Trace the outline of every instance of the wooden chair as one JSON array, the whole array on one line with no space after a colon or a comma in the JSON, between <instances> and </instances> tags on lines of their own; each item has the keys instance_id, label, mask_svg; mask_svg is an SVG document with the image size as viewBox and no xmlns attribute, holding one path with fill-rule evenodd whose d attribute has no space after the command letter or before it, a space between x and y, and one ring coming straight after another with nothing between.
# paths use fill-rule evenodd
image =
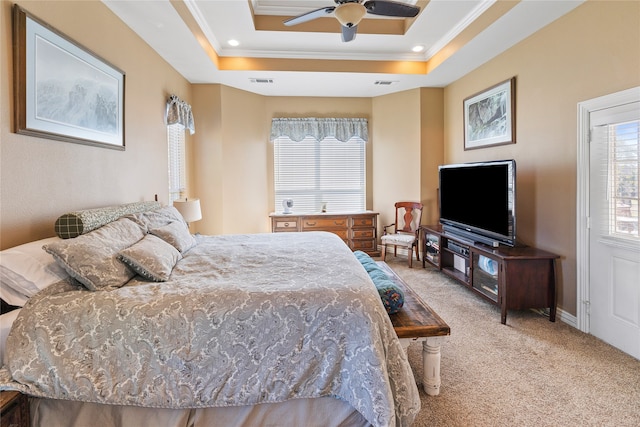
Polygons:
<instances>
[{"instance_id":1,"label":"wooden chair","mask_svg":"<svg viewBox=\"0 0 640 427\"><path fill-rule=\"evenodd\" d=\"M383 227L383 234L381 238L382 248L382 259L386 260L386 249L387 245L394 245L394 256L397 256L397 246L405 247L408 252L408 264L411 269L414 249L416 258L419 262L419 230L423 208L423 204L416 202L397 202L395 205L396 211L395 222L389 225ZM393 227L393 231L389 230Z\"/></svg>"}]
</instances>

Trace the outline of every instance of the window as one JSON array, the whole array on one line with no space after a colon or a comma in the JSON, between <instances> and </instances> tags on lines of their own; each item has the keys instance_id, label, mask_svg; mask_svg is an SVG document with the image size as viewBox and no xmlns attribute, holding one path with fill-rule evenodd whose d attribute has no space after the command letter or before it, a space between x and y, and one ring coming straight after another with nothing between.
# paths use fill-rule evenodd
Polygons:
<instances>
[{"instance_id":1,"label":"window","mask_svg":"<svg viewBox=\"0 0 640 427\"><path fill-rule=\"evenodd\" d=\"M186 169L185 146L185 127L179 123L167 125L168 145L169 185L169 201L171 202L175 200L184 198L186 189Z\"/></svg>"},{"instance_id":2,"label":"window","mask_svg":"<svg viewBox=\"0 0 640 427\"><path fill-rule=\"evenodd\" d=\"M282 199L293 199L294 203L293 211L302 213L319 212L325 202L328 212L365 210L366 152L366 142L362 139L354 137L345 142L329 137L319 142L314 137L308 137L299 142L293 141L287 137L274 138L275 211L282 211Z\"/></svg>"},{"instance_id":3,"label":"window","mask_svg":"<svg viewBox=\"0 0 640 427\"><path fill-rule=\"evenodd\" d=\"M169 201L172 202L175 200L184 198L186 195L186 174L185 131L188 129L191 135L195 133L195 126L191 106L173 94L167 100L165 116L165 122L167 125L168 149Z\"/></svg>"},{"instance_id":4,"label":"window","mask_svg":"<svg viewBox=\"0 0 640 427\"><path fill-rule=\"evenodd\" d=\"M639 188L640 166L640 120L620 121L614 121L604 124L598 123L602 116L607 117L605 113L592 113L591 121L596 123L592 131L592 143L595 151L592 155L595 159L602 184L594 183L595 186L601 185L602 191L606 192L606 203L600 207L600 215L604 220L602 224L602 233L609 236L631 238L640 240L640 201ZM618 107L624 112L626 107Z\"/></svg>"},{"instance_id":5,"label":"window","mask_svg":"<svg viewBox=\"0 0 640 427\"><path fill-rule=\"evenodd\" d=\"M639 229L639 208L640 142L640 121L625 122L607 126L610 151L609 181L610 207L611 218L610 223L610 233L615 235L640 238Z\"/></svg>"}]
</instances>

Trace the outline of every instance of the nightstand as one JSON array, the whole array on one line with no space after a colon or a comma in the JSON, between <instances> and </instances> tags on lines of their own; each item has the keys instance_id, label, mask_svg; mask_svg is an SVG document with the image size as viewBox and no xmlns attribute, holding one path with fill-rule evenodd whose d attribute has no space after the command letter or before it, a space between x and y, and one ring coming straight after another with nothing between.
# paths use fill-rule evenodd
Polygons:
<instances>
[{"instance_id":1,"label":"nightstand","mask_svg":"<svg viewBox=\"0 0 640 427\"><path fill-rule=\"evenodd\" d=\"M0 391L0 427L30 427L30 415L29 404L27 396L17 391Z\"/></svg>"}]
</instances>

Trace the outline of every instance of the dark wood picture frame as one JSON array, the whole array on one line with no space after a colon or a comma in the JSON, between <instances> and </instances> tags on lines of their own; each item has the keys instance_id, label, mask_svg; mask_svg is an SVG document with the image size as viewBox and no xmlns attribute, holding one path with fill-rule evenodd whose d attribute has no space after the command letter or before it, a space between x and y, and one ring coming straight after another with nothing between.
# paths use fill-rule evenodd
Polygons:
<instances>
[{"instance_id":1,"label":"dark wood picture frame","mask_svg":"<svg viewBox=\"0 0 640 427\"><path fill-rule=\"evenodd\" d=\"M124 109L125 73L89 50L32 15L16 4L13 10L14 97L15 133L57 140L120 150L125 150L124 129Z\"/></svg>"},{"instance_id":2,"label":"dark wood picture frame","mask_svg":"<svg viewBox=\"0 0 640 427\"><path fill-rule=\"evenodd\" d=\"M512 144L516 142L515 133L516 126L515 115L515 76L467 98L463 100L464 116L464 149L467 150L499 145Z\"/></svg>"}]
</instances>

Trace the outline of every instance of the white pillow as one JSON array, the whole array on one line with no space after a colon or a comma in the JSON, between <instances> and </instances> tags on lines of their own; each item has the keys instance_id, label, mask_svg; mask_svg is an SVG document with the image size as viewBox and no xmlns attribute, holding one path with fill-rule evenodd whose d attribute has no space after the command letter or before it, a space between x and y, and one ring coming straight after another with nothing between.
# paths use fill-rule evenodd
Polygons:
<instances>
[{"instance_id":1,"label":"white pillow","mask_svg":"<svg viewBox=\"0 0 640 427\"><path fill-rule=\"evenodd\" d=\"M14 302L16 294L27 297L31 297L41 290L52 284L69 277L65 270L57 264L53 256L42 249L43 245L63 240L58 237L51 237L7 249L0 252L0 297L11 305L22 305L13 303L9 300L14 296Z\"/></svg>"},{"instance_id":2,"label":"white pillow","mask_svg":"<svg viewBox=\"0 0 640 427\"><path fill-rule=\"evenodd\" d=\"M17 317L21 310L17 309L10 312L4 314L0 316L0 365L4 365L4 359L5 345L7 337L11 329L13 323Z\"/></svg>"},{"instance_id":3,"label":"white pillow","mask_svg":"<svg viewBox=\"0 0 640 427\"><path fill-rule=\"evenodd\" d=\"M23 307L30 298L25 295L16 291L12 288L8 287L3 284L0 287L0 298L5 302L10 305L14 306Z\"/></svg>"}]
</instances>

